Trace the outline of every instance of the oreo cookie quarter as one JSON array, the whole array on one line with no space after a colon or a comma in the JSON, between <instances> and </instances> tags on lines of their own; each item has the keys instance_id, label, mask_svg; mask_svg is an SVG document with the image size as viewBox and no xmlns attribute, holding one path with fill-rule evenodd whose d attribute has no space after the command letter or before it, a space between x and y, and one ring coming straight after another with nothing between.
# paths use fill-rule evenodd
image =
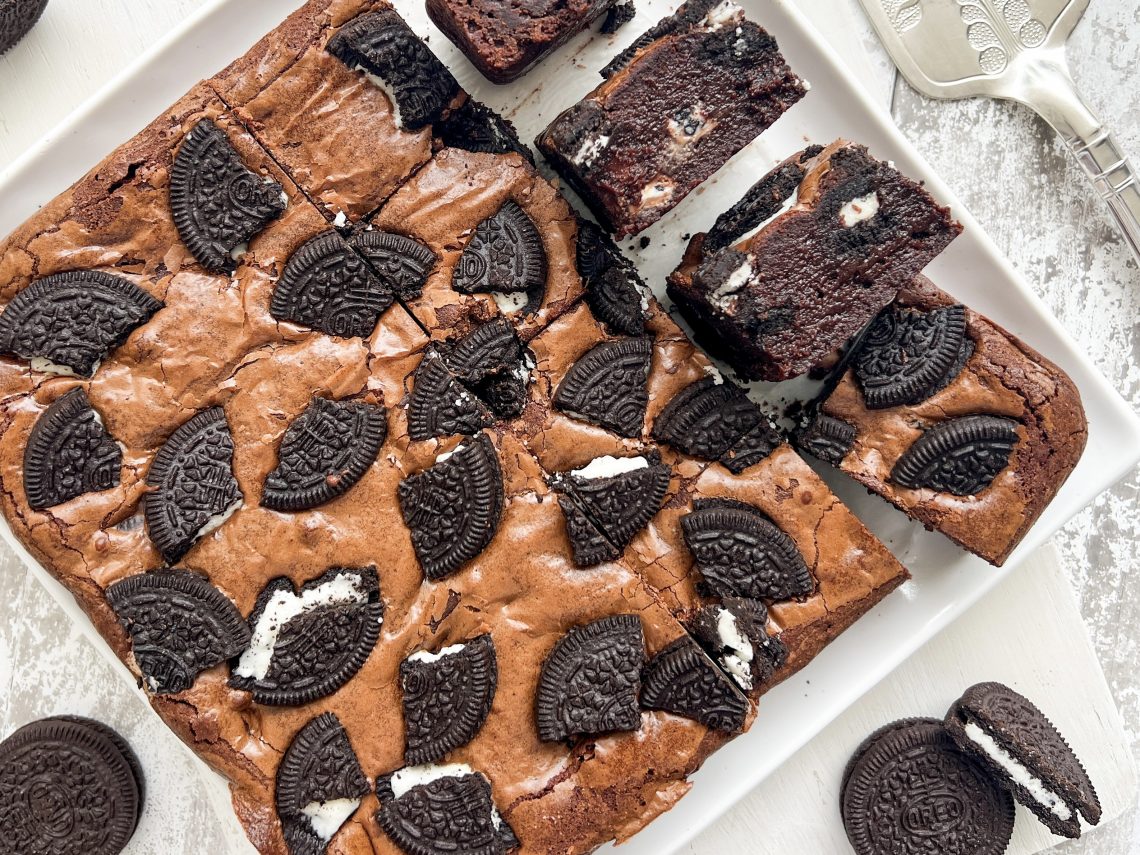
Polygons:
<instances>
[{"instance_id":1,"label":"oreo cookie quarter","mask_svg":"<svg viewBox=\"0 0 1140 855\"><path fill-rule=\"evenodd\" d=\"M983 767L958 749L942 722L935 719L911 719L889 724L870 736L859 748L845 771L841 800L841 813L849 841L858 855L1003 855L1011 839L1014 823L1013 797L987 774Z\"/></svg>"},{"instance_id":2,"label":"oreo cookie quarter","mask_svg":"<svg viewBox=\"0 0 1140 855\"><path fill-rule=\"evenodd\" d=\"M36 510L52 507L89 492L106 490L119 485L123 451L106 430L82 388L76 388L57 399L39 417L31 430L24 455L24 484L29 506Z\"/></svg>"},{"instance_id":3,"label":"oreo cookie quarter","mask_svg":"<svg viewBox=\"0 0 1140 855\"><path fill-rule=\"evenodd\" d=\"M584 420L615 432L621 436L635 438L641 436L649 397L647 384L653 355L652 342L647 338L630 338L599 343L586 352L571 368L556 389L553 399L554 407L573 418Z\"/></svg>"},{"instance_id":4,"label":"oreo cookie quarter","mask_svg":"<svg viewBox=\"0 0 1140 855\"><path fill-rule=\"evenodd\" d=\"M453 274L452 287L462 293L499 293L504 294L529 293L544 289L547 280L548 262L544 243L536 225L527 213L515 202L507 200L496 213L479 223L461 256Z\"/></svg>"}]
</instances>

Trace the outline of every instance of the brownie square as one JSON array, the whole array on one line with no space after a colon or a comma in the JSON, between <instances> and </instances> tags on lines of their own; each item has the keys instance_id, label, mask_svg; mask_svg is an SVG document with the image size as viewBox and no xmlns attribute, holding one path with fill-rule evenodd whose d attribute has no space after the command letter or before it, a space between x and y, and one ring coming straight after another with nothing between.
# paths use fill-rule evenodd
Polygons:
<instances>
[{"instance_id":1,"label":"brownie square","mask_svg":"<svg viewBox=\"0 0 1140 855\"><path fill-rule=\"evenodd\" d=\"M536 144L559 174L577 191L601 223L618 236L636 234L656 222L805 95L806 86L789 68L772 37L729 0L692 0L664 19L602 71L607 80L578 103L558 116L539 137Z\"/></svg>"},{"instance_id":2,"label":"brownie square","mask_svg":"<svg viewBox=\"0 0 1140 855\"><path fill-rule=\"evenodd\" d=\"M801 447L833 464L913 518L997 566L1004 562L1058 491L1080 459L1087 439L1087 425L1078 390L1062 370L1005 330L920 277L904 289L867 332L832 391L821 404L819 418L800 435Z\"/></svg>"}]
</instances>

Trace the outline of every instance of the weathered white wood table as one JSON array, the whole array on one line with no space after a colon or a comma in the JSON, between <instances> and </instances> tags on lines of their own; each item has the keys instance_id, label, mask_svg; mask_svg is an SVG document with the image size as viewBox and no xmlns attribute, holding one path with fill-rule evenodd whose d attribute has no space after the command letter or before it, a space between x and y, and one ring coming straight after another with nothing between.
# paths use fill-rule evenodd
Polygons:
<instances>
[{"instance_id":1,"label":"weathered white wood table","mask_svg":"<svg viewBox=\"0 0 1140 855\"><path fill-rule=\"evenodd\" d=\"M825 24L842 12L864 51L863 82L891 110L901 128L945 178L1108 377L1134 405L1140 405L1140 274L1111 228L1098 202L1047 127L1023 109L990 102L931 102L916 94L899 78L861 16L855 0L793 0ZM58 711L45 699L82 697L83 711L117 725L139 746L144 765L167 766L175 783L185 769L186 787L168 783L151 794L144 827L146 851L197 852L217 851L207 807L194 804L196 789L188 756L148 756L167 743L159 725L126 693L101 657L78 634L38 584L0 554L0 735L25 718L29 703L42 715ZM26 42L0 60L0 167L9 163L205 0L51 0L45 19ZM1064 568L1077 592L1080 608L1131 738L1133 755L1140 759L1140 552L1140 472L1103 496L1056 537ZM1140 114L1135 105L1140 87L1140 7L1135 0L1094 0L1070 48L1075 78L1134 159L1140 159ZM968 660L971 617L918 656L864 702L905 711L911 681L948 649ZM769 850L745 804L691 849L695 852L799 851L794 846ZM1140 806L1086 840L1058 847L1057 853L1140 854ZM1025 567L994 596L1013 596L1034 567ZM848 717L869 716L865 705ZM1056 679L1057 692L1065 691L1066 680ZM176 815L182 819L173 826L163 819ZM809 813L796 820L811 825Z\"/></svg>"}]
</instances>

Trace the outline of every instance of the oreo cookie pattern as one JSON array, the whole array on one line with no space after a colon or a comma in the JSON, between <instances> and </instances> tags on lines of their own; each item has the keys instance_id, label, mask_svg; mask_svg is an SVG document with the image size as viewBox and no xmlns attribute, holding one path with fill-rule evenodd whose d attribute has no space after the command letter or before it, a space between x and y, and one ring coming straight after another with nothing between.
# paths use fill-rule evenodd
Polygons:
<instances>
[{"instance_id":1,"label":"oreo cookie pattern","mask_svg":"<svg viewBox=\"0 0 1140 855\"><path fill-rule=\"evenodd\" d=\"M624 437L640 437L643 428L648 399L647 383L652 359L652 344L648 337L599 343L584 354L572 367L560 383L553 397L555 407L567 414L611 430Z\"/></svg>"},{"instance_id":2,"label":"oreo cookie pattern","mask_svg":"<svg viewBox=\"0 0 1140 855\"><path fill-rule=\"evenodd\" d=\"M782 600L805 597L815 589L812 576L795 542L759 509L746 503L728 499L701 499L694 502L694 510L681 518L682 533L706 585L718 596L736 596L745 598Z\"/></svg>"},{"instance_id":3,"label":"oreo cookie pattern","mask_svg":"<svg viewBox=\"0 0 1140 855\"><path fill-rule=\"evenodd\" d=\"M522 156L534 166L534 157L529 148L520 141L516 130L510 122L485 105L469 97L459 109L451 112L433 128L445 146L463 149L471 152L505 154L513 152Z\"/></svg>"},{"instance_id":4,"label":"oreo cookie pattern","mask_svg":"<svg viewBox=\"0 0 1140 855\"><path fill-rule=\"evenodd\" d=\"M653 658L645 668L641 693L641 705L648 709L665 711L693 719L712 729L732 733L740 732L744 727L749 707L747 699L736 685L706 654L690 636L683 636L672 643Z\"/></svg>"},{"instance_id":5,"label":"oreo cookie pattern","mask_svg":"<svg viewBox=\"0 0 1140 855\"><path fill-rule=\"evenodd\" d=\"M414 441L425 441L434 437L458 434L473 434L494 423L494 417L481 400L464 386L448 368L438 352L430 350L416 369L413 387L408 404L408 436Z\"/></svg>"},{"instance_id":6,"label":"oreo cookie pattern","mask_svg":"<svg viewBox=\"0 0 1140 855\"><path fill-rule=\"evenodd\" d=\"M20 728L0 745L0 822L0 851L7 855L42 853L46 855L116 855L126 847L136 827L141 807L141 781L136 776L137 762L121 739L99 724L79 719L63 717L37 721Z\"/></svg>"},{"instance_id":7,"label":"oreo cookie pattern","mask_svg":"<svg viewBox=\"0 0 1140 855\"><path fill-rule=\"evenodd\" d=\"M458 83L447 69L407 25L395 10L385 10L361 15L344 26L329 40L326 50L351 68L358 68L382 81L385 91L393 101L393 110L397 126L413 131L437 121L459 91Z\"/></svg>"},{"instance_id":8,"label":"oreo cookie pattern","mask_svg":"<svg viewBox=\"0 0 1140 855\"><path fill-rule=\"evenodd\" d=\"M24 455L24 485L29 506L37 510L55 506L86 493L107 490L119 484L123 453L117 442L108 434L82 388L76 388L57 399L38 418L30 433Z\"/></svg>"},{"instance_id":9,"label":"oreo cookie pattern","mask_svg":"<svg viewBox=\"0 0 1140 855\"><path fill-rule=\"evenodd\" d=\"M509 294L544 290L547 277L547 258L544 244L537 227L526 212L514 202L507 200L495 214L479 223L461 256L453 274L452 287L462 293L496 293Z\"/></svg>"},{"instance_id":10,"label":"oreo cookie pattern","mask_svg":"<svg viewBox=\"0 0 1140 855\"><path fill-rule=\"evenodd\" d=\"M819 459L836 466L840 465L854 445L857 434L855 426L845 421L821 413L805 427L797 431L793 437L796 447Z\"/></svg>"},{"instance_id":11,"label":"oreo cookie pattern","mask_svg":"<svg viewBox=\"0 0 1140 855\"><path fill-rule=\"evenodd\" d=\"M491 710L498 682L497 660L491 635L485 634L434 653L423 651L413 654L401 663L400 674L405 725L405 761L410 767L435 762L452 750L466 744L478 733Z\"/></svg>"},{"instance_id":12,"label":"oreo cookie pattern","mask_svg":"<svg viewBox=\"0 0 1140 855\"><path fill-rule=\"evenodd\" d=\"M425 245L409 237L369 228L349 238L348 245L368 262L386 290L402 300L410 300L420 296L425 282L437 259L435 253Z\"/></svg>"},{"instance_id":13,"label":"oreo cookie pattern","mask_svg":"<svg viewBox=\"0 0 1140 855\"><path fill-rule=\"evenodd\" d=\"M890 480L906 488L919 489L926 488L959 496L973 496L986 489L1007 465L1019 438L1017 422L1008 418L989 415L970 415L956 418L940 423L928 430L909 447L892 468Z\"/></svg>"},{"instance_id":14,"label":"oreo cookie pattern","mask_svg":"<svg viewBox=\"0 0 1140 855\"><path fill-rule=\"evenodd\" d=\"M1006 851L1014 827L1013 798L970 758L958 750L940 720L914 719L890 724L868 738L858 750L845 772L842 799L842 818L855 855L1000 855Z\"/></svg>"},{"instance_id":15,"label":"oreo cookie pattern","mask_svg":"<svg viewBox=\"0 0 1140 855\"><path fill-rule=\"evenodd\" d=\"M170 177L170 207L177 230L184 244L204 267L215 272L232 272L247 249L249 241L285 210L287 203L283 188L276 182L258 175L247 168L223 131L209 119L202 119L186 136L174 160Z\"/></svg>"},{"instance_id":16,"label":"oreo cookie pattern","mask_svg":"<svg viewBox=\"0 0 1140 855\"><path fill-rule=\"evenodd\" d=\"M346 732L335 714L326 712L312 720L299 731L286 751L277 771L275 793L276 808L290 855L316 855L326 852L328 843L372 789L361 768Z\"/></svg>"},{"instance_id":17,"label":"oreo cookie pattern","mask_svg":"<svg viewBox=\"0 0 1140 855\"><path fill-rule=\"evenodd\" d=\"M398 489L398 496L404 519L410 530L413 546L426 578L437 581L459 570L465 563L479 555L495 535L499 525L504 502L504 487L496 450L485 432L465 441L453 451L441 456L431 468L403 480Z\"/></svg>"},{"instance_id":18,"label":"oreo cookie pattern","mask_svg":"<svg viewBox=\"0 0 1140 855\"><path fill-rule=\"evenodd\" d=\"M889 306L871 324L854 359L854 374L863 392L866 407L873 410L922 402L950 384L960 372L973 350L973 343L967 335L965 309L961 304L925 311Z\"/></svg>"},{"instance_id":19,"label":"oreo cookie pattern","mask_svg":"<svg viewBox=\"0 0 1140 855\"><path fill-rule=\"evenodd\" d=\"M278 706L298 706L329 695L349 681L367 661L379 638L385 608L380 596L376 567L359 568L335 568L297 589L287 578L275 579L262 591L249 618L250 642L233 668L229 685L250 692L257 703Z\"/></svg>"},{"instance_id":20,"label":"oreo cookie pattern","mask_svg":"<svg viewBox=\"0 0 1140 855\"><path fill-rule=\"evenodd\" d=\"M576 736L635 730L641 725L638 699L640 675L645 653L641 620L635 615L615 615L573 628L556 644L543 663L536 698L536 715L538 734L543 741L558 742Z\"/></svg>"},{"instance_id":21,"label":"oreo cookie pattern","mask_svg":"<svg viewBox=\"0 0 1140 855\"><path fill-rule=\"evenodd\" d=\"M132 331L149 320L164 305L127 279L98 271L72 271L53 275L37 280L14 297L0 316L0 352L30 360L33 370L90 377L107 354L125 341Z\"/></svg>"},{"instance_id":22,"label":"oreo cookie pattern","mask_svg":"<svg viewBox=\"0 0 1140 855\"><path fill-rule=\"evenodd\" d=\"M593 315L616 333L637 337L645 334L648 306L648 288L638 274L635 266L625 258L609 236L592 222L581 220L578 225L576 252L576 264L586 287L585 299Z\"/></svg>"},{"instance_id":23,"label":"oreo cookie pattern","mask_svg":"<svg viewBox=\"0 0 1140 855\"><path fill-rule=\"evenodd\" d=\"M145 515L149 536L169 563L177 562L191 547L197 539L220 525L240 506L242 495L232 471L233 441L223 410L215 407L198 414L177 429L159 450L146 477L146 484L153 489L145 500Z\"/></svg>"},{"instance_id":24,"label":"oreo cookie pattern","mask_svg":"<svg viewBox=\"0 0 1140 855\"><path fill-rule=\"evenodd\" d=\"M286 430L281 443L278 467L266 477L261 503L264 507L285 511L298 511L315 507L345 493L361 479L376 459L387 435L386 412L382 406L356 401L333 401L316 397L301 415Z\"/></svg>"},{"instance_id":25,"label":"oreo cookie pattern","mask_svg":"<svg viewBox=\"0 0 1140 855\"><path fill-rule=\"evenodd\" d=\"M106 588L107 599L130 638L134 657L150 690L158 694L178 693L191 687L199 673L242 653L250 641L250 630L232 602L203 576L184 570L160 570L131 576Z\"/></svg>"}]
</instances>

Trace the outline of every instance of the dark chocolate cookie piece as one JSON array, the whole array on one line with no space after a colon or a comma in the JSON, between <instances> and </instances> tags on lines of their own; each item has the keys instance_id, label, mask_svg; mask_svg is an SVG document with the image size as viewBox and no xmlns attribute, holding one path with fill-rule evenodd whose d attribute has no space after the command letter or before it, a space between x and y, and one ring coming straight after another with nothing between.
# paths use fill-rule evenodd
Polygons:
<instances>
[{"instance_id":1,"label":"dark chocolate cookie piece","mask_svg":"<svg viewBox=\"0 0 1140 855\"><path fill-rule=\"evenodd\" d=\"M402 513L410 531L415 553L428 580L437 580L453 573L482 552L498 530L504 502L504 487L496 450L486 433L465 441L427 470L404 479L399 486L398 495Z\"/></svg>"},{"instance_id":2,"label":"dark chocolate cookie piece","mask_svg":"<svg viewBox=\"0 0 1140 855\"><path fill-rule=\"evenodd\" d=\"M566 740L572 737L638 729L641 720L638 699L641 672L645 655L643 633L640 618L627 614L607 617L572 629L558 641L543 663L536 698L536 717L539 736L544 741L553 742Z\"/></svg>"},{"instance_id":3,"label":"dark chocolate cookie piece","mask_svg":"<svg viewBox=\"0 0 1140 855\"><path fill-rule=\"evenodd\" d=\"M199 673L242 653L250 641L249 628L232 602L203 576L184 570L161 570L131 576L106 588L107 599L130 638L135 659L150 690L159 694L178 693L191 687Z\"/></svg>"},{"instance_id":4,"label":"dark chocolate cookie piece","mask_svg":"<svg viewBox=\"0 0 1140 855\"><path fill-rule=\"evenodd\" d=\"M402 300L411 300L419 297L426 280L437 260L435 253L425 245L410 237L374 229L365 229L348 239L348 245L367 261L387 291Z\"/></svg>"},{"instance_id":5,"label":"dark chocolate cookie piece","mask_svg":"<svg viewBox=\"0 0 1140 855\"><path fill-rule=\"evenodd\" d=\"M470 773L438 776L395 793L394 784L399 772L385 780L378 781L377 790L381 803L377 818L382 829L399 848L410 855L504 855L518 848L519 842L508 825L500 818L493 802L489 783L481 773Z\"/></svg>"},{"instance_id":6,"label":"dark chocolate cookie piece","mask_svg":"<svg viewBox=\"0 0 1140 855\"><path fill-rule=\"evenodd\" d=\"M233 441L223 410L216 407L197 414L173 433L157 453L146 477L146 484L152 488L145 501L145 516L149 536L167 561L173 563L179 560L204 533L220 524L241 503L242 495L232 471Z\"/></svg>"},{"instance_id":7,"label":"dark chocolate cookie piece","mask_svg":"<svg viewBox=\"0 0 1140 855\"><path fill-rule=\"evenodd\" d=\"M513 152L519 154L534 166L534 156L530 149L522 143L513 125L490 108L469 97L459 109L452 111L444 118L435 124L434 129L444 146L482 153L507 154Z\"/></svg>"},{"instance_id":8,"label":"dark chocolate cookie piece","mask_svg":"<svg viewBox=\"0 0 1140 855\"><path fill-rule=\"evenodd\" d=\"M559 504L566 520L567 534L571 544L575 563L581 567L590 567L608 561L616 560L624 550L613 544L590 518L576 500L566 492L560 491L558 497Z\"/></svg>"},{"instance_id":9,"label":"dark chocolate cookie piece","mask_svg":"<svg viewBox=\"0 0 1140 855\"><path fill-rule=\"evenodd\" d=\"M0 813L0 852L4 855L116 855L125 848L135 829L141 808L140 780L136 777L137 761L125 754L122 739L111 739L103 725L66 717L43 719L23 726L0 744L0 801L5 807Z\"/></svg>"},{"instance_id":10,"label":"dark chocolate cookie piece","mask_svg":"<svg viewBox=\"0 0 1140 855\"><path fill-rule=\"evenodd\" d=\"M690 630L695 639L743 691L750 692L767 683L786 662L788 654L787 648L778 636L770 636L767 631L768 615L763 602L735 597L724 597L721 604L703 606L694 617Z\"/></svg>"},{"instance_id":11,"label":"dark chocolate cookie piece","mask_svg":"<svg viewBox=\"0 0 1140 855\"><path fill-rule=\"evenodd\" d=\"M772 453L784 443L784 439L768 421L767 417L763 417L760 423L741 437L719 458L719 462L736 475L768 458Z\"/></svg>"},{"instance_id":12,"label":"dark chocolate cookie piece","mask_svg":"<svg viewBox=\"0 0 1140 855\"><path fill-rule=\"evenodd\" d=\"M512 293L531 292L545 287L547 276L547 259L545 247L536 225L526 212L513 201L507 200L495 214L479 223L462 254L453 274L452 287L462 293Z\"/></svg>"},{"instance_id":13,"label":"dark chocolate cookie piece","mask_svg":"<svg viewBox=\"0 0 1140 855\"><path fill-rule=\"evenodd\" d=\"M449 370L465 383L477 384L496 374L516 368L522 358L522 348L511 322L504 318L497 318L478 326L471 332L447 346L441 351L443 359Z\"/></svg>"},{"instance_id":14,"label":"dark chocolate cookie piece","mask_svg":"<svg viewBox=\"0 0 1140 855\"><path fill-rule=\"evenodd\" d=\"M330 229L311 238L295 251L289 259L274 290L269 311L277 319L304 325L329 335L344 337L367 337L372 333L381 315L395 299L394 291L376 275L370 265L334 230Z\"/></svg>"},{"instance_id":15,"label":"dark chocolate cookie piece","mask_svg":"<svg viewBox=\"0 0 1140 855\"><path fill-rule=\"evenodd\" d=\"M385 609L380 594L376 567L358 568L334 568L296 589L290 579L278 578L269 583L260 594L248 621L251 641L231 669L230 686L250 692L257 703L276 706L298 706L332 694L351 679L368 659L379 637Z\"/></svg>"},{"instance_id":16,"label":"dark chocolate cookie piece","mask_svg":"<svg viewBox=\"0 0 1140 855\"><path fill-rule=\"evenodd\" d=\"M636 8L633 0L617 0L607 12L600 29L603 34L613 34L636 16Z\"/></svg>"},{"instance_id":17,"label":"dark chocolate cookie piece","mask_svg":"<svg viewBox=\"0 0 1140 855\"><path fill-rule=\"evenodd\" d=\"M736 596L754 599L783 600L806 597L814 590L815 583L801 553L793 540L758 508L743 502L729 499L701 499L694 502L694 510L681 518L683 535L706 585L719 596Z\"/></svg>"},{"instance_id":18,"label":"dark chocolate cookie piece","mask_svg":"<svg viewBox=\"0 0 1140 855\"><path fill-rule=\"evenodd\" d=\"M1083 765L1051 721L1027 698L1005 685L991 682L972 685L951 708L946 718L946 726L959 747L989 770L997 779L1005 782L1017 800L1027 807L1055 834L1071 838L1081 837L1081 815L1092 825L1099 823L1102 811L1096 791Z\"/></svg>"},{"instance_id":19,"label":"dark chocolate cookie piece","mask_svg":"<svg viewBox=\"0 0 1140 855\"><path fill-rule=\"evenodd\" d=\"M599 343L586 352L571 368L558 386L553 398L555 407L570 416L593 423L626 437L640 437L648 403L647 383L652 361L652 341L647 338L633 338Z\"/></svg>"},{"instance_id":20,"label":"dark chocolate cookie piece","mask_svg":"<svg viewBox=\"0 0 1140 855\"><path fill-rule=\"evenodd\" d=\"M214 272L232 272L247 248L249 241L285 210L287 202L281 185L252 171L244 164L223 130L208 119L202 119L186 136L175 157L170 176L170 208L178 232L184 244L204 267Z\"/></svg>"},{"instance_id":21,"label":"dark chocolate cookie piece","mask_svg":"<svg viewBox=\"0 0 1140 855\"><path fill-rule=\"evenodd\" d=\"M514 370L504 372L485 380L474 387L476 394L488 405L495 416L501 419L515 419L522 415L529 400L530 367L520 360Z\"/></svg>"},{"instance_id":22,"label":"dark chocolate cookie piece","mask_svg":"<svg viewBox=\"0 0 1140 855\"><path fill-rule=\"evenodd\" d=\"M493 423L494 418L480 399L460 383L458 379L448 368L438 353L430 350L416 370L408 406L408 436L415 441L424 441L434 437L458 434L474 434Z\"/></svg>"},{"instance_id":23,"label":"dark chocolate cookie piece","mask_svg":"<svg viewBox=\"0 0 1140 855\"><path fill-rule=\"evenodd\" d=\"M890 305L871 323L853 359L854 375L863 393L866 406L873 410L920 403L948 386L960 372L973 349L973 341L967 336L965 309L961 304L925 311Z\"/></svg>"},{"instance_id":24,"label":"dark chocolate cookie piece","mask_svg":"<svg viewBox=\"0 0 1140 855\"><path fill-rule=\"evenodd\" d=\"M855 426L843 420L824 414L819 414L808 424L794 433L793 441L797 448L825 462L839 466L853 447L857 434Z\"/></svg>"},{"instance_id":25,"label":"dark chocolate cookie piece","mask_svg":"<svg viewBox=\"0 0 1140 855\"><path fill-rule=\"evenodd\" d=\"M780 443L779 438L758 406L749 399L742 388L718 377L710 377L692 383L671 399L655 420L652 432L653 438L692 456L709 461L720 460L738 472L772 452Z\"/></svg>"},{"instance_id":26,"label":"dark chocolate cookie piece","mask_svg":"<svg viewBox=\"0 0 1140 855\"><path fill-rule=\"evenodd\" d=\"M940 720L914 719L889 725L868 738L853 757L845 775L841 811L848 838L857 855L1002 855L1010 842L1014 823L1014 799L982 767L958 749Z\"/></svg>"},{"instance_id":27,"label":"dark chocolate cookie piece","mask_svg":"<svg viewBox=\"0 0 1140 855\"><path fill-rule=\"evenodd\" d=\"M5 53L26 36L38 21L47 5L48 0L0 0L0 56Z\"/></svg>"},{"instance_id":28,"label":"dark chocolate cookie piece","mask_svg":"<svg viewBox=\"0 0 1140 855\"><path fill-rule=\"evenodd\" d=\"M630 336L644 336L647 317L648 288L640 277L635 266L624 257L611 238L591 221L579 220L575 261L586 288L585 299L594 317L606 324L613 332Z\"/></svg>"},{"instance_id":29,"label":"dark chocolate cookie piece","mask_svg":"<svg viewBox=\"0 0 1140 855\"><path fill-rule=\"evenodd\" d=\"M44 370L90 377L102 359L129 336L132 331L149 320L164 305L140 288L122 277L97 271L71 271L52 275L37 280L17 294L0 315L0 352L31 360L33 370Z\"/></svg>"},{"instance_id":30,"label":"dark chocolate cookie piece","mask_svg":"<svg viewBox=\"0 0 1140 855\"><path fill-rule=\"evenodd\" d=\"M691 637L683 636L672 643L654 657L645 668L642 680L641 703L644 708L669 712L698 721L711 729L734 733L743 730L749 706L747 699L737 686L709 657Z\"/></svg>"},{"instance_id":31,"label":"dark chocolate cookie piece","mask_svg":"<svg viewBox=\"0 0 1140 855\"><path fill-rule=\"evenodd\" d=\"M261 503L264 507L284 511L299 511L315 507L345 493L360 480L375 461L387 435L386 411L382 406L359 401L332 401L322 398L315 398L287 429L281 441L278 467L266 477Z\"/></svg>"},{"instance_id":32,"label":"dark chocolate cookie piece","mask_svg":"<svg viewBox=\"0 0 1140 855\"><path fill-rule=\"evenodd\" d=\"M123 451L106 430L82 388L75 388L52 403L40 416L34 424L25 447L23 473L25 492L30 508L43 509L57 505L86 493L106 490L119 485Z\"/></svg>"},{"instance_id":33,"label":"dark chocolate cookie piece","mask_svg":"<svg viewBox=\"0 0 1140 855\"><path fill-rule=\"evenodd\" d=\"M903 487L914 489L926 488L959 496L973 496L985 490L1006 466L1019 438L1017 422L1010 418L988 415L969 415L942 422L929 429L908 448L891 469L890 480Z\"/></svg>"},{"instance_id":34,"label":"dark chocolate cookie piece","mask_svg":"<svg viewBox=\"0 0 1140 855\"><path fill-rule=\"evenodd\" d=\"M323 855L327 850L327 844L371 789L345 730L335 714L326 712L310 721L297 733L282 759L277 771L275 793L276 808L290 855Z\"/></svg>"},{"instance_id":35,"label":"dark chocolate cookie piece","mask_svg":"<svg viewBox=\"0 0 1140 855\"><path fill-rule=\"evenodd\" d=\"M497 687L498 673L496 654L491 635L485 634L433 654L422 651L411 655L400 664L400 675L405 725L405 764L415 766L437 761L452 750L466 744L478 733L490 712Z\"/></svg>"},{"instance_id":36,"label":"dark chocolate cookie piece","mask_svg":"<svg viewBox=\"0 0 1140 855\"><path fill-rule=\"evenodd\" d=\"M437 121L459 90L459 85L450 72L407 25L395 10L387 9L361 15L342 27L327 43L326 50L351 68L358 68L383 80L386 93L395 100L393 106L397 125L413 131Z\"/></svg>"}]
</instances>

